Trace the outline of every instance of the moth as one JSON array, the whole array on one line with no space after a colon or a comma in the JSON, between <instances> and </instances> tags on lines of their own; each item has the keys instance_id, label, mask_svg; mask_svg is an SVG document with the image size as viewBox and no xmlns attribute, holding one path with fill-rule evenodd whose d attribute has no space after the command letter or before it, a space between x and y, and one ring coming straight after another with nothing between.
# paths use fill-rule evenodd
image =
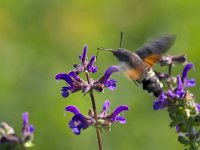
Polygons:
<instances>
[{"instance_id":1,"label":"moth","mask_svg":"<svg viewBox=\"0 0 200 150\"><path fill-rule=\"evenodd\" d=\"M162 84L159 80L152 68L155 63L159 62L159 61L164 53L171 48L175 40L175 36L173 35L167 35L154 40L140 48L135 52L130 51L123 48L115 49L99 48L99 50L103 50L112 52L113 55L117 58L121 65L126 75L135 82L141 84L144 90L146 90L150 93L157 97L162 93L163 89L162 90L163 85Z\"/></svg>"}]
</instances>

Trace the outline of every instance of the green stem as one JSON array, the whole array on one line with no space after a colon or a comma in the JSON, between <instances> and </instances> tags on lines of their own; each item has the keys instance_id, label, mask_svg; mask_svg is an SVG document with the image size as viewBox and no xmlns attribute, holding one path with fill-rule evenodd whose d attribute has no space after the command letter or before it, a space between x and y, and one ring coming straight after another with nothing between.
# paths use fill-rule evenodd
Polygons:
<instances>
[{"instance_id":1,"label":"green stem","mask_svg":"<svg viewBox=\"0 0 200 150\"><path fill-rule=\"evenodd\" d=\"M172 64L169 64L168 73L168 74L171 79L172 68ZM167 80L167 82L169 89L173 89L172 84L171 86L171 81Z\"/></svg>"},{"instance_id":2,"label":"green stem","mask_svg":"<svg viewBox=\"0 0 200 150\"><path fill-rule=\"evenodd\" d=\"M168 72L169 76L171 76L172 68L172 64L169 64L169 68Z\"/></svg>"},{"instance_id":3,"label":"green stem","mask_svg":"<svg viewBox=\"0 0 200 150\"><path fill-rule=\"evenodd\" d=\"M92 104L93 111L94 113L95 121L98 122L98 116L96 108L95 98L94 97L93 91L91 88L90 92L90 96ZM101 133L99 129L97 128L96 127L96 132L98 143L99 150L103 150L102 143ZM90 83L91 85L91 82L90 77L88 72L86 72L86 77L89 85Z\"/></svg>"}]
</instances>

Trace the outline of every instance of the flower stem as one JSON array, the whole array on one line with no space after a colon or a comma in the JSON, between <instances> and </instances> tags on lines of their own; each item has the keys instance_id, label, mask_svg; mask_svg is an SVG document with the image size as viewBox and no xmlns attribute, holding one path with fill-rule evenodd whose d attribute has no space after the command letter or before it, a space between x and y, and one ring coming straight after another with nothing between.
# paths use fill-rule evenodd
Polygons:
<instances>
[{"instance_id":1,"label":"flower stem","mask_svg":"<svg viewBox=\"0 0 200 150\"><path fill-rule=\"evenodd\" d=\"M168 73L168 74L171 79L172 68L172 64L169 64ZM167 81L168 87L168 88L172 90L173 89L171 83L171 81L169 80Z\"/></svg>"},{"instance_id":2,"label":"flower stem","mask_svg":"<svg viewBox=\"0 0 200 150\"><path fill-rule=\"evenodd\" d=\"M92 104L93 111L94 113L95 121L98 122L98 116L96 108L95 98L94 97L93 91L91 88L90 92L90 96ZM99 129L97 128L96 127L96 132L98 143L99 150L103 150L102 143L101 133ZM90 83L91 85L91 82L90 77L88 72L86 72L86 77L89 85Z\"/></svg>"},{"instance_id":3,"label":"flower stem","mask_svg":"<svg viewBox=\"0 0 200 150\"><path fill-rule=\"evenodd\" d=\"M169 76L171 76L172 68L172 64L169 64L169 67L168 72Z\"/></svg>"},{"instance_id":4,"label":"flower stem","mask_svg":"<svg viewBox=\"0 0 200 150\"><path fill-rule=\"evenodd\" d=\"M21 148L22 150L26 150L26 149L23 144L21 144Z\"/></svg>"}]
</instances>

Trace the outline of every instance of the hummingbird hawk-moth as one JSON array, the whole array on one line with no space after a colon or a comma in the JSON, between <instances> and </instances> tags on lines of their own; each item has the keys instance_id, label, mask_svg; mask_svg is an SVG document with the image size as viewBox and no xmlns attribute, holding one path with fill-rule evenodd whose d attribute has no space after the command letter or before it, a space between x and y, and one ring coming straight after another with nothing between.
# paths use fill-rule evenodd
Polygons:
<instances>
[{"instance_id":1,"label":"hummingbird hawk-moth","mask_svg":"<svg viewBox=\"0 0 200 150\"><path fill-rule=\"evenodd\" d=\"M153 93L153 95L157 97L161 94L163 85L162 84L159 80L152 68L155 63L159 62L159 61L161 57L173 44L175 40L175 36L169 35L171 36L164 36L151 42L134 52L121 48L117 49L117 50L113 49L99 48L99 50L102 50L111 51L113 54L118 60L122 65L122 68L124 71L133 81L138 83L142 85L143 89L148 91L149 93Z\"/></svg>"}]
</instances>

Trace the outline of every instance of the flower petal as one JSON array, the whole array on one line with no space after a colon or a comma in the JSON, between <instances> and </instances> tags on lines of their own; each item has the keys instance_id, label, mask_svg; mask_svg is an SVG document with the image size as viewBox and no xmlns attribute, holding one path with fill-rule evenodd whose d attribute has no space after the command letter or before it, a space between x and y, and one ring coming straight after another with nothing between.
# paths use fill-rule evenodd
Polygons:
<instances>
[{"instance_id":1,"label":"flower petal","mask_svg":"<svg viewBox=\"0 0 200 150\"><path fill-rule=\"evenodd\" d=\"M77 128L73 128L72 130L74 134L79 135L80 135L81 131L81 129Z\"/></svg>"},{"instance_id":2,"label":"flower petal","mask_svg":"<svg viewBox=\"0 0 200 150\"><path fill-rule=\"evenodd\" d=\"M175 98L176 96L173 92L172 90L168 90L168 94L170 98Z\"/></svg>"},{"instance_id":3,"label":"flower petal","mask_svg":"<svg viewBox=\"0 0 200 150\"><path fill-rule=\"evenodd\" d=\"M73 120L70 120L69 124L69 128L74 129L72 128L76 128L76 126Z\"/></svg>"},{"instance_id":4,"label":"flower petal","mask_svg":"<svg viewBox=\"0 0 200 150\"><path fill-rule=\"evenodd\" d=\"M159 97L159 99L163 100L167 98L166 94L163 92L162 92Z\"/></svg>"},{"instance_id":5,"label":"flower petal","mask_svg":"<svg viewBox=\"0 0 200 150\"><path fill-rule=\"evenodd\" d=\"M111 104L109 100L106 100L103 105L102 113L103 112L107 112Z\"/></svg>"},{"instance_id":6,"label":"flower petal","mask_svg":"<svg viewBox=\"0 0 200 150\"><path fill-rule=\"evenodd\" d=\"M28 119L28 114L29 116L28 112L24 112L22 115L23 121L23 125L25 125L23 126L28 125L29 120Z\"/></svg>"},{"instance_id":7,"label":"flower petal","mask_svg":"<svg viewBox=\"0 0 200 150\"><path fill-rule=\"evenodd\" d=\"M106 87L110 90L113 91L116 87L116 83L117 81L113 79L109 80L108 80L104 83L105 87Z\"/></svg>"},{"instance_id":8,"label":"flower petal","mask_svg":"<svg viewBox=\"0 0 200 150\"><path fill-rule=\"evenodd\" d=\"M79 135L81 133L81 129L76 127L75 123L72 119L69 123L69 128L71 128L74 134Z\"/></svg>"},{"instance_id":9,"label":"flower petal","mask_svg":"<svg viewBox=\"0 0 200 150\"><path fill-rule=\"evenodd\" d=\"M189 63L186 65L185 66L182 73L182 80L183 84L185 84L187 80L188 71L191 69L195 70L194 69L194 64L190 63Z\"/></svg>"},{"instance_id":10,"label":"flower petal","mask_svg":"<svg viewBox=\"0 0 200 150\"><path fill-rule=\"evenodd\" d=\"M62 96L65 98L69 96L69 92L68 92L71 88L71 86L67 86L69 87L62 87L62 91L61 89L62 93Z\"/></svg>"},{"instance_id":11,"label":"flower petal","mask_svg":"<svg viewBox=\"0 0 200 150\"><path fill-rule=\"evenodd\" d=\"M104 81L108 80L108 79L111 75L111 74L115 72L119 72L120 71L119 67L115 66L111 66L105 71L104 75L105 77Z\"/></svg>"},{"instance_id":12,"label":"flower petal","mask_svg":"<svg viewBox=\"0 0 200 150\"><path fill-rule=\"evenodd\" d=\"M29 126L29 130L31 134L35 131L35 129L32 124L30 125Z\"/></svg>"},{"instance_id":13,"label":"flower petal","mask_svg":"<svg viewBox=\"0 0 200 150\"><path fill-rule=\"evenodd\" d=\"M80 56L79 57L82 62L83 65L86 65L87 61L87 52L88 46L85 44L84 46L82 55Z\"/></svg>"},{"instance_id":14,"label":"flower petal","mask_svg":"<svg viewBox=\"0 0 200 150\"><path fill-rule=\"evenodd\" d=\"M72 120L76 121L85 122L86 121L86 117L80 113L77 114L73 116Z\"/></svg>"},{"instance_id":15,"label":"flower petal","mask_svg":"<svg viewBox=\"0 0 200 150\"><path fill-rule=\"evenodd\" d=\"M178 125L176 125L175 128L178 133L180 130L180 126Z\"/></svg>"},{"instance_id":16,"label":"flower petal","mask_svg":"<svg viewBox=\"0 0 200 150\"><path fill-rule=\"evenodd\" d=\"M200 111L200 104L196 103L196 108L199 113Z\"/></svg>"},{"instance_id":17,"label":"flower petal","mask_svg":"<svg viewBox=\"0 0 200 150\"><path fill-rule=\"evenodd\" d=\"M180 98L184 97L184 96L186 92L185 93L184 88L180 75L178 75L177 78L177 88L175 92L178 98Z\"/></svg>"},{"instance_id":18,"label":"flower petal","mask_svg":"<svg viewBox=\"0 0 200 150\"><path fill-rule=\"evenodd\" d=\"M29 116L28 112L24 112L22 115L23 120L23 124L22 131L23 138L25 138L25 139L29 137L30 142L31 141L34 139L30 138L30 136L33 136L34 129L33 125L30 125L29 122L28 114Z\"/></svg>"},{"instance_id":19,"label":"flower petal","mask_svg":"<svg viewBox=\"0 0 200 150\"><path fill-rule=\"evenodd\" d=\"M72 71L71 71L67 74L72 77L77 81L80 81L80 79L78 75L76 75L76 73Z\"/></svg>"},{"instance_id":20,"label":"flower petal","mask_svg":"<svg viewBox=\"0 0 200 150\"><path fill-rule=\"evenodd\" d=\"M74 115L69 123L69 128L71 128L74 133L74 134L79 135L81 131L81 129L87 129L85 128L89 127L89 123L86 121L86 117L79 113L79 114Z\"/></svg>"},{"instance_id":21,"label":"flower petal","mask_svg":"<svg viewBox=\"0 0 200 150\"><path fill-rule=\"evenodd\" d=\"M118 121L122 124L125 124L126 122L126 118L125 118L121 116L117 116L116 119Z\"/></svg>"},{"instance_id":22,"label":"flower petal","mask_svg":"<svg viewBox=\"0 0 200 150\"><path fill-rule=\"evenodd\" d=\"M55 78L57 80L65 80L69 85L73 86L73 82L70 76L65 73L60 73L56 75Z\"/></svg>"},{"instance_id":23,"label":"flower petal","mask_svg":"<svg viewBox=\"0 0 200 150\"><path fill-rule=\"evenodd\" d=\"M167 101L163 100L165 101L157 100L155 100L154 102L153 109L156 110L165 108L167 105Z\"/></svg>"},{"instance_id":24,"label":"flower petal","mask_svg":"<svg viewBox=\"0 0 200 150\"><path fill-rule=\"evenodd\" d=\"M99 116L101 118L106 116L107 114L107 112L111 104L109 100L106 100L103 105L102 111Z\"/></svg>"},{"instance_id":25,"label":"flower petal","mask_svg":"<svg viewBox=\"0 0 200 150\"><path fill-rule=\"evenodd\" d=\"M8 124L5 122L1 122L0 127L0 136L1 136L5 134L5 133L8 134L14 134L15 132L13 128ZM1 129L2 129L2 130L1 131ZM0 137L0 138L1 138L2 137Z\"/></svg>"},{"instance_id":26,"label":"flower petal","mask_svg":"<svg viewBox=\"0 0 200 150\"><path fill-rule=\"evenodd\" d=\"M0 145L3 144L8 144L9 142L9 146L12 145L21 144L21 140L17 135L13 134L9 134L7 135L6 135L0 138ZM5 149L4 147L3 149Z\"/></svg>"},{"instance_id":27,"label":"flower petal","mask_svg":"<svg viewBox=\"0 0 200 150\"><path fill-rule=\"evenodd\" d=\"M183 64L187 62L186 55L181 55L179 56L173 56L172 58L172 62L176 63L180 63Z\"/></svg>"},{"instance_id":28,"label":"flower petal","mask_svg":"<svg viewBox=\"0 0 200 150\"><path fill-rule=\"evenodd\" d=\"M193 87L197 84L196 83L194 78L187 80L186 84L184 85L187 87Z\"/></svg>"},{"instance_id":29,"label":"flower petal","mask_svg":"<svg viewBox=\"0 0 200 150\"><path fill-rule=\"evenodd\" d=\"M183 85L180 75L178 75L177 78L177 91L182 91L183 89Z\"/></svg>"},{"instance_id":30,"label":"flower petal","mask_svg":"<svg viewBox=\"0 0 200 150\"><path fill-rule=\"evenodd\" d=\"M127 105L122 105L120 106L119 106L116 108L112 114L112 118L114 118L123 111L128 111L128 109L129 109Z\"/></svg>"},{"instance_id":31,"label":"flower petal","mask_svg":"<svg viewBox=\"0 0 200 150\"><path fill-rule=\"evenodd\" d=\"M168 102L166 94L163 92L162 92L158 98L158 99L154 101L154 105L153 106L154 110L162 109L166 107L168 104Z\"/></svg>"},{"instance_id":32,"label":"flower petal","mask_svg":"<svg viewBox=\"0 0 200 150\"><path fill-rule=\"evenodd\" d=\"M65 110L74 114L74 115L79 114L80 114L80 113L79 109L75 106L74 105L70 105L66 107Z\"/></svg>"},{"instance_id":33,"label":"flower petal","mask_svg":"<svg viewBox=\"0 0 200 150\"><path fill-rule=\"evenodd\" d=\"M97 72L97 68L98 69L94 64L96 61L96 56L92 56L88 65L88 71L93 73Z\"/></svg>"},{"instance_id":34,"label":"flower petal","mask_svg":"<svg viewBox=\"0 0 200 150\"><path fill-rule=\"evenodd\" d=\"M74 71L77 75L83 72L84 72L85 69L83 65L81 64L74 64Z\"/></svg>"}]
</instances>

